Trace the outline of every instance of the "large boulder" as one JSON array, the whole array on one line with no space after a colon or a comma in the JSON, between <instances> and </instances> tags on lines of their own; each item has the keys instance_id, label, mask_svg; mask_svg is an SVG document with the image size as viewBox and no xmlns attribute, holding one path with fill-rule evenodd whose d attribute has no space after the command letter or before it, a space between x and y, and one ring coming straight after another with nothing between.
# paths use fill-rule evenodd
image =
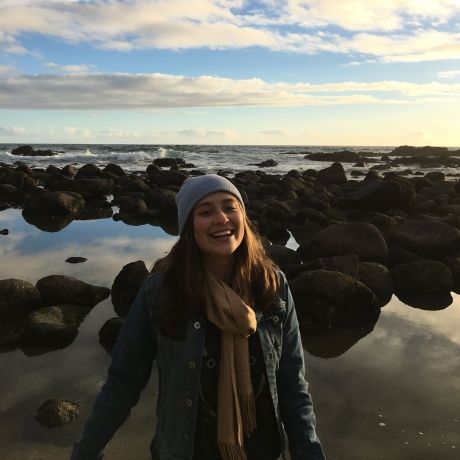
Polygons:
<instances>
[{"instance_id":1,"label":"large boulder","mask_svg":"<svg viewBox=\"0 0 460 460\"><path fill-rule=\"evenodd\" d=\"M350 163L354 163L359 161L363 161L363 156L355 152L347 150L332 152L315 152L308 154L306 154L304 158L308 159L312 161L332 161Z\"/></svg>"},{"instance_id":2,"label":"large boulder","mask_svg":"<svg viewBox=\"0 0 460 460\"><path fill-rule=\"evenodd\" d=\"M391 151L388 155L397 156L444 156L449 155L450 151L445 147L434 147L428 146L418 147L412 146L404 145L396 148Z\"/></svg>"},{"instance_id":3,"label":"large boulder","mask_svg":"<svg viewBox=\"0 0 460 460\"><path fill-rule=\"evenodd\" d=\"M139 260L125 265L117 275L113 283L111 293L111 297L115 312L122 317L126 317L133 302L144 280L148 275L148 271L143 261Z\"/></svg>"},{"instance_id":4,"label":"large boulder","mask_svg":"<svg viewBox=\"0 0 460 460\"><path fill-rule=\"evenodd\" d=\"M20 190L26 190L36 186L37 185L37 181L24 172L16 170L10 170L7 175L3 181L4 184L12 185Z\"/></svg>"},{"instance_id":5,"label":"large boulder","mask_svg":"<svg viewBox=\"0 0 460 460\"><path fill-rule=\"evenodd\" d=\"M173 217L177 215L177 209L175 201L176 192L165 188L157 188L149 191L145 196L145 200L149 208L157 209L162 217Z\"/></svg>"},{"instance_id":6,"label":"large boulder","mask_svg":"<svg viewBox=\"0 0 460 460\"><path fill-rule=\"evenodd\" d=\"M44 150L35 150L30 146L26 145L28 146L22 146L12 149L11 153L12 155L23 156L52 156L57 154L56 152L52 152L52 151L48 149Z\"/></svg>"},{"instance_id":7,"label":"large boulder","mask_svg":"<svg viewBox=\"0 0 460 460\"><path fill-rule=\"evenodd\" d=\"M385 264L388 258L388 247L383 237L375 226L366 222L345 222L331 225L317 233L313 238L313 245L319 256L326 257L350 254L354 254L358 255L361 261L366 261L377 262Z\"/></svg>"},{"instance_id":8,"label":"large boulder","mask_svg":"<svg viewBox=\"0 0 460 460\"><path fill-rule=\"evenodd\" d=\"M34 310L41 307L41 298L39 290L29 282L12 278L0 280L0 323L5 321L24 316Z\"/></svg>"},{"instance_id":9,"label":"large boulder","mask_svg":"<svg viewBox=\"0 0 460 460\"><path fill-rule=\"evenodd\" d=\"M392 277L390 271L384 266L380 264L372 262L361 262L359 265L359 280L375 294L378 300L380 308L382 307L390 301L392 297L394 289Z\"/></svg>"},{"instance_id":10,"label":"large boulder","mask_svg":"<svg viewBox=\"0 0 460 460\"><path fill-rule=\"evenodd\" d=\"M110 354L117 340L120 331L124 323L124 319L117 316L106 321L99 331L99 342L106 351Z\"/></svg>"},{"instance_id":11,"label":"large boulder","mask_svg":"<svg viewBox=\"0 0 460 460\"><path fill-rule=\"evenodd\" d=\"M400 300L408 305L420 308L433 310L445 308L452 303L451 291L453 288L453 280L452 273L448 267L440 262L432 260L423 260L400 265L395 267L392 272L395 289L395 293Z\"/></svg>"},{"instance_id":12,"label":"large boulder","mask_svg":"<svg viewBox=\"0 0 460 460\"><path fill-rule=\"evenodd\" d=\"M74 400L60 399L62 400L52 399L47 399L39 408L35 418L39 423L49 428L54 428L61 427L74 421L79 416L79 402Z\"/></svg>"},{"instance_id":13,"label":"large boulder","mask_svg":"<svg viewBox=\"0 0 460 460\"><path fill-rule=\"evenodd\" d=\"M303 331L318 329L326 329L334 325L372 321L379 315L380 311L377 299L373 292L363 284L352 277L340 272L320 270L305 271L290 282L292 292L299 318L299 322Z\"/></svg>"},{"instance_id":14,"label":"large boulder","mask_svg":"<svg viewBox=\"0 0 460 460\"><path fill-rule=\"evenodd\" d=\"M57 347L66 346L73 342L78 333L78 328L86 315L90 309L72 305L57 305L50 307L41 308L31 313L27 318L24 325L24 333L22 339L25 343L37 346L55 346Z\"/></svg>"},{"instance_id":15,"label":"large boulder","mask_svg":"<svg viewBox=\"0 0 460 460\"><path fill-rule=\"evenodd\" d=\"M85 205L85 200L80 194L72 192L49 192L41 194L39 197L28 197L25 201L23 207L23 213L30 215L57 215L76 214L84 209Z\"/></svg>"},{"instance_id":16,"label":"large boulder","mask_svg":"<svg viewBox=\"0 0 460 460\"><path fill-rule=\"evenodd\" d=\"M286 267L288 267L292 265L296 265L302 263L299 254L295 251L291 249L281 245L276 244L272 244L267 247L267 252L271 259L284 271L286 271Z\"/></svg>"},{"instance_id":17,"label":"large boulder","mask_svg":"<svg viewBox=\"0 0 460 460\"><path fill-rule=\"evenodd\" d=\"M110 289L103 287L95 286L91 285L72 277L61 275L50 275L38 280L36 286L41 294L43 307L61 304L69 304L92 308L110 295Z\"/></svg>"},{"instance_id":18,"label":"large boulder","mask_svg":"<svg viewBox=\"0 0 460 460\"><path fill-rule=\"evenodd\" d=\"M185 160L181 158L175 158L165 157L163 158L157 158L153 160L152 164L159 167L178 167L182 166L186 164Z\"/></svg>"},{"instance_id":19,"label":"large boulder","mask_svg":"<svg viewBox=\"0 0 460 460\"><path fill-rule=\"evenodd\" d=\"M370 181L363 181L362 186L355 192L337 201L337 205L344 208L353 209L358 209L366 211L378 211L383 212L392 209L410 210L413 206L415 202L416 193L414 185L406 179L396 176L389 176L382 180L378 179Z\"/></svg>"},{"instance_id":20,"label":"large boulder","mask_svg":"<svg viewBox=\"0 0 460 460\"><path fill-rule=\"evenodd\" d=\"M96 198L109 195L113 193L113 189L114 181L109 178L94 178L74 179L60 178L55 180L54 180L47 183L47 189L55 191L69 191L77 193L81 195L86 199Z\"/></svg>"},{"instance_id":21,"label":"large boulder","mask_svg":"<svg viewBox=\"0 0 460 460\"><path fill-rule=\"evenodd\" d=\"M347 179L344 169L341 163L335 162L329 167L318 171L316 178L323 184L335 184L346 183Z\"/></svg>"},{"instance_id":22,"label":"large boulder","mask_svg":"<svg viewBox=\"0 0 460 460\"><path fill-rule=\"evenodd\" d=\"M392 245L400 247L416 254L437 260L442 260L454 253L460 250L460 230L446 223L426 220L407 220L395 227L392 231L389 237L389 241Z\"/></svg>"}]
</instances>

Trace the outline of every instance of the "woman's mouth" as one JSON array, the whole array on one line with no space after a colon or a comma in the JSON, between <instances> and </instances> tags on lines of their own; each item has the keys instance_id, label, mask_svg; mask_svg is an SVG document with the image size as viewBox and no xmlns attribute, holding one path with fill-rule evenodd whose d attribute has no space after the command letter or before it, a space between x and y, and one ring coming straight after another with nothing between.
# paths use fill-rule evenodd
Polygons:
<instances>
[{"instance_id":1,"label":"woman's mouth","mask_svg":"<svg viewBox=\"0 0 460 460\"><path fill-rule=\"evenodd\" d=\"M224 230L222 230L211 233L210 236L214 238L223 238L231 236L234 234L234 230L228 229Z\"/></svg>"}]
</instances>

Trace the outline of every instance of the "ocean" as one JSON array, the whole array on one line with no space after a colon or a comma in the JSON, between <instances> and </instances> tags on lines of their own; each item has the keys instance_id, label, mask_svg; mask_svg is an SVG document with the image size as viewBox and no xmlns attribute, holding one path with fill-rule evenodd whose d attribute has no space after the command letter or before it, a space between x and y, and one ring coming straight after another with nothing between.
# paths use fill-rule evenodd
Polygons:
<instances>
[{"instance_id":1,"label":"ocean","mask_svg":"<svg viewBox=\"0 0 460 460\"><path fill-rule=\"evenodd\" d=\"M272 159L279 163L275 166L263 169L269 173L276 174L283 174L293 169L303 170L308 169L318 170L330 165L326 161L311 161L303 157L307 154L314 152L332 152L348 150L360 153L373 153L377 160L383 155L392 151L395 147L371 146L275 146L205 145L150 145L116 144L107 145L97 144L40 144L32 145L35 150L42 149L49 149L58 154L50 157L16 156L10 152L21 144L0 144L0 162L11 164L17 161L22 161L33 167L46 167L51 164L60 167L70 164L81 166L87 163L92 163L103 166L109 163L116 163L128 172L144 170L154 159L167 157L184 159L188 163L194 164L196 168L206 172L216 172L220 170L227 170L233 173L245 170L255 170L260 168L250 164ZM353 165L349 163L344 163L345 170L351 170Z\"/></svg>"}]
</instances>

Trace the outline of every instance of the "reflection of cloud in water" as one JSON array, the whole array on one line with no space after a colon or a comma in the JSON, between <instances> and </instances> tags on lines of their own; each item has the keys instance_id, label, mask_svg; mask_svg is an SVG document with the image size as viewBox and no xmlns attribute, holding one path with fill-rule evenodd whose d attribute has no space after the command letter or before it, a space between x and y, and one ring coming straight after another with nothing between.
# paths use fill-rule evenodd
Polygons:
<instances>
[{"instance_id":1,"label":"reflection of cloud in water","mask_svg":"<svg viewBox=\"0 0 460 460\"><path fill-rule=\"evenodd\" d=\"M31 228L14 234L1 248L2 263L0 269L0 278L18 278L27 280L35 283L39 278L52 274L60 274L73 276L89 283L107 286L111 285L115 276L121 269L123 265L136 260L143 260L149 269L155 260L167 253L176 239L168 235L160 229L151 226L133 227L116 223L109 219L105 222L99 222L91 224L91 222L77 222L76 231L63 231L56 234L49 234L35 230ZM88 259L85 263L75 265L64 262L71 256L82 256Z\"/></svg>"},{"instance_id":2,"label":"reflection of cloud in water","mask_svg":"<svg viewBox=\"0 0 460 460\"><path fill-rule=\"evenodd\" d=\"M458 449L460 441L459 417L460 409L460 399L456 397L460 391L460 347L446 332L442 323L439 329L435 323L425 323L397 314L392 314L389 309L380 318L373 332L358 342L342 356L326 360L307 355L307 366L317 413L319 433L330 457L353 460L357 458L376 459L414 458L426 460L434 458L452 459L456 458L453 446ZM454 314L450 317L459 330L460 316ZM439 312L420 312L435 314Z\"/></svg>"},{"instance_id":3,"label":"reflection of cloud in water","mask_svg":"<svg viewBox=\"0 0 460 460\"><path fill-rule=\"evenodd\" d=\"M460 296L453 293L453 303L444 310L436 311L427 311L413 308L404 304L394 295L391 301L382 311L382 315L393 315L411 322L424 328L424 330L443 335L455 344L460 345L460 315L459 311L460 303Z\"/></svg>"}]
</instances>

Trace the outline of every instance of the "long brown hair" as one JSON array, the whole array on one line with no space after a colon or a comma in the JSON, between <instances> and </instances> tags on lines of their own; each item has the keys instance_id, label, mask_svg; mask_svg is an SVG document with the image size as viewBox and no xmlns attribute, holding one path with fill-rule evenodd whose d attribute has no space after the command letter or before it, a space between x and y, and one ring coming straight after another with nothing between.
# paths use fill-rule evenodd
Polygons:
<instances>
[{"instance_id":1,"label":"long brown hair","mask_svg":"<svg viewBox=\"0 0 460 460\"><path fill-rule=\"evenodd\" d=\"M201 258L201 252L193 236L193 210L188 219L183 232L168 254L153 265L152 272L162 272L162 278L155 316L162 334L175 339L183 339L186 322L194 312L204 312L203 273ZM267 309L277 292L279 285L277 268L267 254L260 237L243 209L244 237L236 252L236 256L234 272L234 283L238 291L243 292L242 287L246 285L251 293L254 306L261 310Z\"/></svg>"}]
</instances>

